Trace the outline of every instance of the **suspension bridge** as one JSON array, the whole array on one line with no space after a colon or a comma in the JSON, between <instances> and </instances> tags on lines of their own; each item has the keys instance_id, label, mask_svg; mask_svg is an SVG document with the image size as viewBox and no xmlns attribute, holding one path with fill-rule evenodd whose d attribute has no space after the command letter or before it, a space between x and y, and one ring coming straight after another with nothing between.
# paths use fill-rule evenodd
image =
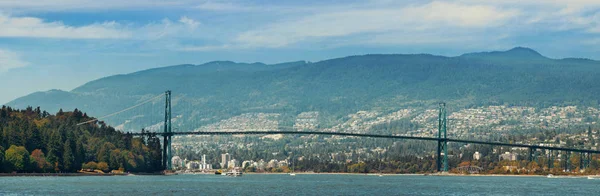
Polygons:
<instances>
[{"instance_id":1,"label":"suspension bridge","mask_svg":"<svg viewBox=\"0 0 600 196\"><path fill-rule=\"evenodd\" d=\"M600 151L587 149L580 149L529 144L504 143L498 142L447 138L447 126L446 103L440 103L438 109L438 132L437 137L421 137L398 135L388 135L340 132L310 131L284 131L280 130L258 131L181 131L173 132L172 127L172 118L171 91L166 91L164 94L158 95L127 108L117 112L84 122L79 123L78 125L97 122L129 111L145 104L151 103L151 107L155 108L157 104L157 99L164 97L164 120L159 123L153 123L151 131L140 133L130 133L135 136L141 136L147 134L155 134L162 137L163 152L162 153L162 165L166 171L171 169L171 156L172 158L171 144L173 136L194 135L266 135L277 134L300 135L312 135L343 136L373 138L382 138L404 140L412 140L437 142L436 159L436 167L438 172L449 172L448 159L448 143L480 144L485 145L513 147L524 148L528 149L528 161L533 161L537 156L536 152L539 150L546 150L550 152L548 156L548 168L552 167L551 163L554 163L554 154L558 154L562 153L566 156L565 160L570 160L571 153L579 153L580 162L579 168L585 168L589 167L593 154L600 154ZM566 161L564 165L566 170L570 169L569 161ZM160 125L162 132L157 129ZM154 114L161 112L153 111Z\"/></svg>"}]
</instances>

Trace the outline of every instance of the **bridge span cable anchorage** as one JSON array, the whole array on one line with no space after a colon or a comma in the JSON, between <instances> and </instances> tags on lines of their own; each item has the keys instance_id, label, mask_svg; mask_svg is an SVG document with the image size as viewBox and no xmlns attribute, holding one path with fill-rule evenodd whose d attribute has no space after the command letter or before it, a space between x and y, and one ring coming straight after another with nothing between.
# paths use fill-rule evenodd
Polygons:
<instances>
[{"instance_id":1,"label":"bridge span cable anchorage","mask_svg":"<svg viewBox=\"0 0 600 196\"><path fill-rule=\"evenodd\" d=\"M78 126L98 121L99 120L114 116L115 115L125 112L138 107L154 100L160 98L164 96L164 94L159 94L161 95L158 95L149 99L135 105L127 108L120 111L116 112L100 117L87 121L79 123L76 125Z\"/></svg>"}]
</instances>

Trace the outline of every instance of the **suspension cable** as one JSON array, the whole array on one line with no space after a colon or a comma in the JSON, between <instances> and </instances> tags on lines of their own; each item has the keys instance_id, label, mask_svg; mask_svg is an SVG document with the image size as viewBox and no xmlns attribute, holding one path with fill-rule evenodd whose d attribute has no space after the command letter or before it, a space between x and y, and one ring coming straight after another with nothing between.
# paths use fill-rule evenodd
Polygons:
<instances>
[{"instance_id":1,"label":"suspension cable","mask_svg":"<svg viewBox=\"0 0 600 196\"><path fill-rule=\"evenodd\" d=\"M135 108L152 101L165 95L163 94L161 94L135 105L117 112L110 114L97 118L77 124L77 126L78 126L89 123L98 121L98 120L107 118L124 112Z\"/></svg>"}]
</instances>

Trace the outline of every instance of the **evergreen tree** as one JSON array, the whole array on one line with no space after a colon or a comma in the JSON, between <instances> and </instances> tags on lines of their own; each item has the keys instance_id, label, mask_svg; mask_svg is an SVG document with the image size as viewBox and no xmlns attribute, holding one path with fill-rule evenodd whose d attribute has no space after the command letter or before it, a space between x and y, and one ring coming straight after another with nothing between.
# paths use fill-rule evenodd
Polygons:
<instances>
[{"instance_id":1,"label":"evergreen tree","mask_svg":"<svg viewBox=\"0 0 600 196\"><path fill-rule=\"evenodd\" d=\"M4 148L1 145L0 147L0 172L4 172L5 168L4 162L5 154Z\"/></svg>"},{"instance_id":2,"label":"evergreen tree","mask_svg":"<svg viewBox=\"0 0 600 196\"><path fill-rule=\"evenodd\" d=\"M72 167L74 163L74 158L70 142L66 142L64 146L63 152L62 165L62 170L65 171L74 171Z\"/></svg>"},{"instance_id":3,"label":"evergreen tree","mask_svg":"<svg viewBox=\"0 0 600 196\"><path fill-rule=\"evenodd\" d=\"M56 115L52 115L38 108L29 107L24 110L15 110L9 107L3 106L0 110L0 172L73 172L78 170L87 162L92 162L107 166L110 161L111 152L116 151L121 153L114 153L112 168L126 167L130 171L140 171L153 172L161 169L160 164L160 140L153 135L152 140L153 145L157 140L159 145L154 145L152 152L141 138L134 138L129 134L125 134L101 123L76 126L78 122L91 119L87 115L78 110L71 112L59 111ZM158 151L158 160L154 160L157 154ZM10 146L9 150L3 150ZM159 167L155 167L157 162Z\"/></svg>"}]
</instances>

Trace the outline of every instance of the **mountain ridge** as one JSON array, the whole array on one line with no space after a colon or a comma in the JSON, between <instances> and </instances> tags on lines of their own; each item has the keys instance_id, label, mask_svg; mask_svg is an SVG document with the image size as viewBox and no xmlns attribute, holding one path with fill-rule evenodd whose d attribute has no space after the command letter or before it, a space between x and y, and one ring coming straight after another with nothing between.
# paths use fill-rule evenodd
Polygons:
<instances>
[{"instance_id":1,"label":"mountain ridge","mask_svg":"<svg viewBox=\"0 0 600 196\"><path fill-rule=\"evenodd\" d=\"M505 104L533 105L574 103L587 105L600 103L596 96L600 90L594 79L600 75L600 62L591 60L563 59L549 59L531 49L519 47L504 52L470 53L455 57L450 57L427 54L380 54L358 55L313 62L297 61L277 64L251 63L239 63L228 61L215 61L199 65L187 64L144 70L128 74L111 76L89 82L68 92L36 93L13 100L7 104L12 107L41 106L51 112L60 109L82 109L92 115L99 116L118 111L167 90L172 90L176 100L177 114L190 119L207 119L207 123L248 112L273 112L282 114L282 121L288 121L302 111L319 111L327 122L351 113L375 108L425 107L428 103L446 101L461 107L472 105Z\"/></svg>"},{"instance_id":2,"label":"mountain ridge","mask_svg":"<svg viewBox=\"0 0 600 196\"><path fill-rule=\"evenodd\" d=\"M58 90L66 92L78 92L79 88L96 81L103 80L109 78L122 76L133 75L148 72L173 68L184 67L208 66L221 63L230 64L255 65L270 66L274 66L286 64L291 64L295 63L308 64L308 62L304 61L294 61L284 62L272 64L267 64L260 62L248 63L242 62L238 62L223 60L218 60L200 64L185 64L173 65L142 70L124 74L118 74L104 77L94 80L85 83L77 87L70 91L58 89L47 90L49 91ZM504 51L475 52L471 53L466 53L455 57L449 56L438 55L426 53L406 54L375 54L353 55L349 56L323 60L318 62L330 61L348 58L366 56L388 56L392 55L411 56L427 56L443 58L456 58L467 57L473 55L499 54L516 53L528 53L533 54L536 56L543 57L547 59L551 59L542 55L538 52L530 48L518 46L511 49ZM585 62L589 62L598 63L599 61L592 59L587 58L583 58L565 57L567 58L556 59L552 59L554 60L570 61ZM37 91L24 96L23 97L31 95L36 93L43 92L48 92L46 91ZM5 104L7 105L13 102L19 98L16 99L11 101Z\"/></svg>"}]
</instances>

